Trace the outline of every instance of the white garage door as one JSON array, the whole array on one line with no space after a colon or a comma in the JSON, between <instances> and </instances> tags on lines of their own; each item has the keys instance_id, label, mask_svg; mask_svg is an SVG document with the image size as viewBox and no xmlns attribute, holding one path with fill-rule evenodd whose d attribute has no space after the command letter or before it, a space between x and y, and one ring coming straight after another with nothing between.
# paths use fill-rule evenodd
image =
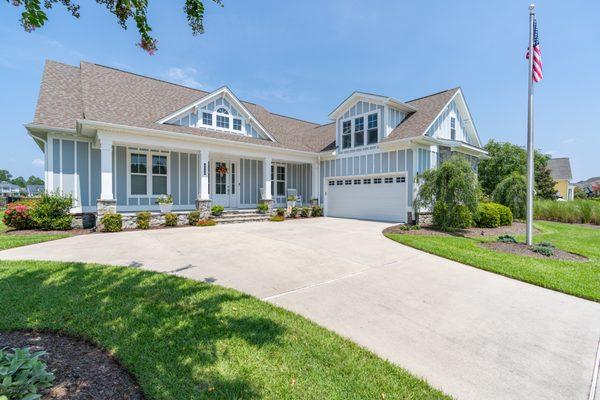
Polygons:
<instances>
[{"instance_id":1,"label":"white garage door","mask_svg":"<svg viewBox=\"0 0 600 400\"><path fill-rule=\"evenodd\" d=\"M406 178L402 176L375 176L347 179L331 179L326 183L327 211L327 216L398 222L405 222L407 215L407 205Z\"/></svg>"}]
</instances>

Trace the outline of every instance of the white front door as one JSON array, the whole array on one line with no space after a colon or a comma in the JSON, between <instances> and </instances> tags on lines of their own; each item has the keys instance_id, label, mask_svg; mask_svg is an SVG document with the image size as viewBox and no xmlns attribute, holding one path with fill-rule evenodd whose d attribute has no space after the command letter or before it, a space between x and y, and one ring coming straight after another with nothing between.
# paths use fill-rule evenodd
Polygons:
<instances>
[{"instance_id":1,"label":"white front door","mask_svg":"<svg viewBox=\"0 0 600 400\"><path fill-rule=\"evenodd\" d=\"M213 174L212 201L214 205L221 205L227 208L236 208L238 205L238 189L237 165L236 161L224 160L214 162L213 167Z\"/></svg>"}]
</instances>

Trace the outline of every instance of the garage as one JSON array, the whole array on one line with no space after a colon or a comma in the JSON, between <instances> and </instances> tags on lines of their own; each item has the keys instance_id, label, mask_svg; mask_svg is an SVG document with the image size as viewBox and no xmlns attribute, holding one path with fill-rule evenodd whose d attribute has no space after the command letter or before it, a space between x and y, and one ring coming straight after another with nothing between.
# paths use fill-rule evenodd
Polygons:
<instances>
[{"instance_id":1,"label":"garage","mask_svg":"<svg viewBox=\"0 0 600 400\"><path fill-rule=\"evenodd\" d=\"M326 212L329 217L338 217L397 222L406 222L407 212L407 193L406 176L395 174L382 176L377 175L360 177L331 179L326 182Z\"/></svg>"}]
</instances>

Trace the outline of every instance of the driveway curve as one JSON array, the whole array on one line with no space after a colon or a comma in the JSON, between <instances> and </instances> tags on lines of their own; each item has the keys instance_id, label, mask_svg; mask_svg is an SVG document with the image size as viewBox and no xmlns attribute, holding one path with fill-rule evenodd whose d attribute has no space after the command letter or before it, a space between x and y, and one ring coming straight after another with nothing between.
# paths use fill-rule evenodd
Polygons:
<instances>
[{"instance_id":1,"label":"driveway curve","mask_svg":"<svg viewBox=\"0 0 600 400\"><path fill-rule=\"evenodd\" d=\"M386 239L380 232L389 224L374 222L327 218L280 222L216 226L211 228L187 228L85 235L0 252L0 259L30 259L114 264L165 272L235 288L301 314L349 338L391 361L428 380L431 384L460 399L588 399L600 336L600 304L545 289L480 270L410 248Z\"/></svg>"}]
</instances>

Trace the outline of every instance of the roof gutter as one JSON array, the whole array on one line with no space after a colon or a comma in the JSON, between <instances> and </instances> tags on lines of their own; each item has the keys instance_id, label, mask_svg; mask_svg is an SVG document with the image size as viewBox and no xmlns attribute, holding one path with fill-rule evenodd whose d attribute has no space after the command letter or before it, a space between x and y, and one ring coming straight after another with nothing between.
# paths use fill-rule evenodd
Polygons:
<instances>
[{"instance_id":1,"label":"roof gutter","mask_svg":"<svg viewBox=\"0 0 600 400\"><path fill-rule=\"evenodd\" d=\"M167 135L172 137L190 140L202 143L209 143L226 145L230 145L234 144L242 147L255 148L263 150L276 150L282 152L314 157L318 152L312 152L289 149L282 147L267 146L252 143L238 142L224 139L220 139L175 132L169 132L162 130L147 128L136 127L125 125L89 120L78 119L77 122L77 131L80 133L84 126L93 129L101 129L116 130L134 133L143 133L155 136L163 136Z\"/></svg>"}]
</instances>

